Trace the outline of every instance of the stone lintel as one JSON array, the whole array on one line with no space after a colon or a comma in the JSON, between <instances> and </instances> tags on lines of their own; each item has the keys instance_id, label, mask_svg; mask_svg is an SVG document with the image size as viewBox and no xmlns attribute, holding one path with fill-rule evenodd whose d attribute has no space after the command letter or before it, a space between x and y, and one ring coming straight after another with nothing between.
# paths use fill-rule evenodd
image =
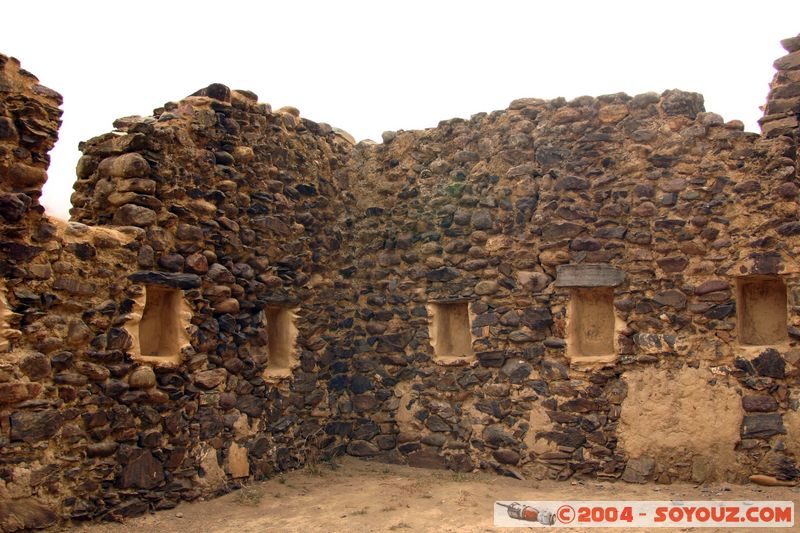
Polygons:
<instances>
[{"instance_id":1,"label":"stone lintel","mask_svg":"<svg viewBox=\"0 0 800 533\"><path fill-rule=\"evenodd\" d=\"M557 266L557 277L555 283L556 287L615 287L621 285L625 279L625 272L617 268L607 264L571 264Z\"/></svg>"}]
</instances>

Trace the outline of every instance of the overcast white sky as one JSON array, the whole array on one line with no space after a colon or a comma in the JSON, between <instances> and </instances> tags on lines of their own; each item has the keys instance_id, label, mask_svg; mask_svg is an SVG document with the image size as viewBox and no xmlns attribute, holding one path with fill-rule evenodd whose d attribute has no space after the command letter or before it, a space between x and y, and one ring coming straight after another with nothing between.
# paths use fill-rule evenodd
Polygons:
<instances>
[{"instance_id":1,"label":"overcast white sky","mask_svg":"<svg viewBox=\"0 0 800 533\"><path fill-rule=\"evenodd\" d=\"M14 0L3 4L0 52L16 57L45 84L65 96L63 124L42 199L49 212L66 219L80 141L110 130L114 118L134 114L147 115L167 101L177 100L214 81L255 92L275 108L294 104L305 117L343 128L359 139L380 139L381 131L433 127L439 120L505 108L513 98L597 95L623 91L632 94L676 88L704 93L707 110L722 114L726 120L741 119L753 132L773 74L772 62L785 53L778 40L800 33L800 0L724 1L487 1L483 2L423 0L350 2L292 0L281 2L237 1L115 1Z\"/></svg>"}]
</instances>

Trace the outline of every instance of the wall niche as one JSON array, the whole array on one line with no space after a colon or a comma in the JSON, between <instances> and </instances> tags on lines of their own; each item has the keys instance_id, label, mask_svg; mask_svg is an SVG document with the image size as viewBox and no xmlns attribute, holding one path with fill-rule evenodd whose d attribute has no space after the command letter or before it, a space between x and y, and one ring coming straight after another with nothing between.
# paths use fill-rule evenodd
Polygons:
<instances>
[{"instance_id":1,"label":"wall niche","mask_svg":"<svg viewBox=\"0 0 800 533\"><path fill-rule=\"evenodd\" d=\"M614 288L623 284L626 277L625 272L611 265L603 263L599 264L571 264L558 266L555 286L570 289L567 311L566 339L567 347L566 353L572 362L600 363L613 362L617 356L616 339L617 329L617 318L614 307Z\"/></svg>"},{"instance_id":2,"label":"wall niche","mask_svg":"<svg viewBox=\"0 0 800 533\"><path fill-rule=\"evenodd\" d=\"M468 307L470 303L464 302L437 302L428 304L429 324L429 337L434 350L434 354L437 359L448 359L474 357L474 352L472 346L471 326Z\"/></svg>"},{"instance_id":3,"label":"wall niche","mask_svg":"<svg viewBox=\"0 0 800 533\"><path fill-rule=\"evenodd\" d=\"M294 309L287 307L269 307L264 310L264 315L266 319L268 340L267 344L268 352L267 366L265 372L265 376L288 376L297 360L296 345L298 330L295 323L297 316Z\"/></svg>"},{"instance_id":4,"label":"wall niche","mask_svg":"<svg viewBox=\"0 0 800 533\"><path fill-rule=\"evenodd\" d=\"M567 355L571 360L590 359L603 359L615 357L615 316L613 304L613 287L594 287L592 288L576 288L572 290L567 315L568 320L567 335Z\"/></svg>"},{"instance_id":5,"label":"wall niche","mask_svg":"<svg viewBox=\"0 0 800 533\"><path fill-rule=\"evenodd\" d=\"M787 290L784 281L778 276L741 277L736 280L737 302L737 326L739 343L743 345L759 346L780 344L788 340L788 331Z\"/></svg>"},{"instance_id":6,"label":"wall niche","mask_svg":"<svg viewBox=\"0 0 800 533\"><path fill-rule=\"evenodd\" d=\"M156 285L146 285L143 295L137 299L135 310L139 312L141 317L138 322L134 321L127 323L126 328L133 338L133 356L138 359L156 363L176 364L180 362L182 348L190 342L185 329L189 322L191 316L185 303L182 291L178 289Z\"/></svg>"}]
</instances>

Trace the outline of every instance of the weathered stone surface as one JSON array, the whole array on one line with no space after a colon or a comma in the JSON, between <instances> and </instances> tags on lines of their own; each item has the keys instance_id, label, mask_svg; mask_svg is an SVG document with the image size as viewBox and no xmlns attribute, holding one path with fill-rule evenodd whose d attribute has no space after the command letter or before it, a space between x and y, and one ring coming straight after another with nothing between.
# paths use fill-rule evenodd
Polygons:
<instances>
[{"instance_id":1,"label":"weathered stone surface","mask_svg":"<svg viewBox=\"0 0 800 533\"><path fill-rule=\"evenodd\" d=\"M409 466L421 468L436 469L443 469L447 468L445 458L441 456L433 449L426 449L413 452L408 455L407 459Z\"/></svg>"},{"instance_id":2,"label":"weathered stone surface","mask_svg":"<svg viewBox=\"0 0 800 533\"><path fill-rule=\"evenodd\" d=\"M655 470L655 461L650 457L645 456L634 459L629 459L622 476L623 481L630 483L644 483L650 480Z\"/></svg>"},{"instance_id":3,"label":"weathered stone surface","mask_svg":"<svg viewBox=\"0 0 800 533\"><path fill-rule=\"evenodd\" d=\"M760 414L756 415L744 415L741 427L741 434L742 438L765 438L774 435L786 433L783 423L781 414Z\"/></svg>"},{"instance_id":4,"label":"weathered stone surface","mask_svg":"<svg viewBox=\"0 0 800 533\"><path fill-rule=\"evenodd\" d=\"M50 438L57 434L61 427L64 421L62 413L54 409L49 409L41 411L17 411L12 413L10 417L11 428L10 437L12 441L35 442Z\"/></svg>"},{"instance_id":5,"label":"weathered stone surface","mask_svg":"<svg viewBox=\"0 0 800 533\"><path fill-rule=\"evenodd\" d=\"M488 425L483 432L483 438L486 443L492 446L497 447L513 445L515 444L515 439L507 433L504 427L499 425Z\"/></svg>"},{"instance_id":6,"label":"weathered stone surface","mask_svg":"<svg viewBox=\"0 0 800 533\"><path fill-rule=\"evenodd\" d=\"M730 288L730 284L724 280L709 280L704 282L698 286L693 290L696 295L703 295L714 292L727 290Z\"/></svg>"},{"instance_id":7,"label":"weathered stone surface","mask_svg":"<svg viewBox=\"0 0 800 533\"><path fill-rule=\"evenodd\" d=\"M139 153L126 153L114 159L110 166L110 174L115 177L124 178L137 178L147 176L150 171L150 167L147 161Z\"/></svg>"},{"instance_id":8,"label":"weathered stone surface","mask_svg":"<svg viewBox=\"0 0 800 533\"><path fill-rule=\"evenodd\" d=\"M16 403L36 397L42 391L42 385L38 383L8 382L9 383L0 383L0 404L11 404Z\"/></svg>"},{"instance_id":9,"label":"weathered stone surface","mask_svg":"<svg viewBox=\"0 0 800 533\"><path fill-rule=\"evenodd\" d=\"M772 412L778 410L778 404L772 396L760 395L748 395L742 397L742 406L745 411L750 412Z\"/></svg>"},{"instance_id":10,"label":"weathered stone surface","mask_svg":"<svg viewBox=\"0 0 800 533\"><path fill-rule=\"evenodd\" d=\"M347 454L359 457L368 457L376 455L380 453L380 449L370 442L362 440L353 440L347 446Z\"/></svg>"},{"instance_id":11,"label":"weathered stone surface","mask_svg":"<svg viewBox=\"0 0 800 533\"><path fill-rule=\"evenodd\" d=\"M667 290L656 294L654 298L655 301L663 305L669 306L678 309L683 309L686 305L687 299L685 294L677 290Z\"/></svg>"},{"instance_id":12,"label":"weathered stone surface","mask_svg":"<svg viewBox=\"0 0 800 533\"><path fill-rule=\"evenodd\" d=\"M151 367L147 366L140 366L131 373L129 377L129 387L136 389L150 389L156 385L156 377Z\"/></svg>"},{"instance_id":13,"label":"weathered stone surface","mask_svg":"<svg viewBox=\"0 0 800 533\"><path fill-rule=\"evenodd\" d=\"M22 530L31 530L44 529L54 525L58 519L58 514L49 507L35 499L31 498L25 498L23 499L8 499L0 500L0 530L7 532L12 532Z\"/></svg>"},{"instance_id":14,"label":"weathered stone surface","mask_svg":"<svg viewBox=\"0 0 800 533\"><path fill-rule=\"evenodd\" d=\"M759 375L780 379L785 376L785 361L777 351L773 349L767 349L752 361L752 363Z\"/></svg>"},{"instance_id":15,"label":"weathered stone surface","mask_svg":"<svg viewBox=\"0 0 800 533\"><path fill-rule=\"evenodd\" d=\"M625 273L621 270L610 265L598 264L582 264L578 265L559 265L557 268L557 276L554 284L559 287L616 287L623 283L625 279Z\"/></svg>"},{"instance_id":16,"label":"weathered stone surface","mask_svg":"<svg viewBox=\"0 0 800 533\"><path fill-rule=\"evenodd\" d=\"M120 488L127 488L152 489L156 487L163 481L164 477L163 467L161 463L154 458L149 450L134 450L127 464L123 467L119 481Z\"/></svg>"},{"instance_id":17,"label":"weathered stone surface","mask_svg":"<svg viewBox=\"0 0 800 533\"><path fill-rule=\"evenodd\" d=\"M226 369L215 369L201 372L194 374L194 382L200 387L204 389L213 389L225 381L227 374Z\"/></svg>"},{"instance_id":18,"label":"weathered stone surface","mask_svg":"<svg viewBox=\"0 0 800 533\"><path fill-rule=\"evenodd\" d=\"M519 462L520 458L519 453L513 450L505 449L500 449L492 452L492 456L499 462L503 464L510 465L515 465Z\"/></svg>"},{"instance_id":19,"label":"weathered stone surface","mask_svg":"<svg viewBox=\"0 0 800 533\"><path fill-rule=\"evenodd\" d=\"M670 257L661 258L656 261L658 265L663 271L667 273L682 272L687 267L688 263L688 258L678 256L674 256Z\"/></svg>"},{"instance_id":20,"label":"weathered stone surface","mask_svg":"<svg viewBox=\"0 0 800 533\"><path fill-rule=\"evenodd\" d=\"M119 445L115 442L109 441L98 443L93 443L87 446L86 452L88 457L109 457L115 453Z\"/></svg>"},{"instance_id":21,"label":"weathered stone surface","mask_svg":"<svg viewBox=\"0 0 800 533\"><path fill-rule=\"evenodd\" d=\"M155 212L151 209L133 204L126 204L117 209L114 215L113 220L114 224L122 226L132 226L145 227L155 224L157 217Z\"/></svg>"},{"instance_id":22,"label":"weathered stone surface","mask_svg":"<svg viewBox=\"0 0 800 533\"><path fill-rule=\"evenodd\" d=\"M475 293L479 295L490 295L496 293L500 288L497 282L490 280L486 280L478 283L475 287Z\"/></svg>"},{"instance_id":23,"label":"weathered stone surface","mask_svg":"<svg viewBox=\"0 0 800 533\"><path fill-rule=\"evenodd\" d=\"M139 271L129 275L129 279L134 282L139 283L162 285L175 288L187 290L199 287L201 283L200 277L194 274L189 274L171 273L152 271Z\"/></svg>"},{"instance_id":24,"label":"weathered stone surface","mask_svg":"<svg viewBox=\"0 0 800 533\"><path fill-rule=\"evenodd\" d=\"M25 356L20 363L20 369L32 380L40 380L47 377L51 374L51 366L50 359L42 353L34 352Z\"/></svg>"}]
</instances>

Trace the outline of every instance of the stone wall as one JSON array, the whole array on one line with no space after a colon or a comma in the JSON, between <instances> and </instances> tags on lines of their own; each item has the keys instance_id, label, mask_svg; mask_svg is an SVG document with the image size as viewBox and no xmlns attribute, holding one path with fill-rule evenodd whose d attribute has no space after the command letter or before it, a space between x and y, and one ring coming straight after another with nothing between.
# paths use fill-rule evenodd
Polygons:
<instances>
[{"instance_id":1,"label":"stone wall","mask_svg":"<svg viewBox=\"0 0 800 533\"><path fill-rule=\"evenodd\" d=\"M326 388L318 381L337 351L349 286L338 269L346 225L343 167L353 144L329 126L299 118L295 109L272 111L251 93L214 85L179 103L168 103L151 117L126 117L115 122L115 132L83 142L71 222L48 221L37 201L58 123L60 98L20 70L15 60L3 58L1 85L3 120L3 238L0 246L4 294L11 316L4 316L5 349L0 364L0 473L0 529L39 526L57 518L119 518L234 489L243 480L260 478L313 461L323 446L333 445L323 430L331 416ZM267 315L288 308L286 331L298 330L290 360L276 373L270 363Z\"/></svg>"},{"instance_id":2,"label":"stone wall","mask_svg":"<svg viewBox=\"0 0 800 533\"><path fill-rule=\"evenodd\" d=\"M363 216L354 229L361 254L356 264L361 287L359 321L365 332L358 357L363 368L351 374L362 390L392 388L396 393L370 406L373 419L396 430L397 458L413 464L485 469L563 479L576 474L667 482L702 477L697 471L723 472L729 480L743 481L783 439L779 405L788 406L798 371L785 367L784 356L796 361L795 339L787 337L787 314L776 317L784 335L770 346L743 346L737 330L736 286L744 280L778 279L793 335L797 330L797 191L790 138L764 139L703 110L701 95L669 90L663 94L615 95L566 101L517 100L507 110L447 121L423 132L387 132L382 146L359 145L360 168L354 189ZM680 411L688 431L666 442L653 434L648 456L632 457L620 442L620 413L626 409L627 373L678 372L688 365L704 385L685 403L703 405L702 411ZM769 403L768 414L746 414L736 406L736 464L712 465L722 459L695 445L712 413L704 388L734 389L748 401ZM430 344L427 302L469 301L475 357L454 362L437 360ZM351 442L351 452L376 454L380 436ZM581 348L580 334L604 330L605 347L595 350L596 338ZM755 356L768 370L748 363Z\"/></svg>"},{"instance_id":3,"label":"stone wall","mask_svg":"<svg viewBox=\"0 0 800 533\"><path fill-rule=\"evenodd\" d=\"M576 475L633 481L742 481L755 472L795 480L800 394L797 144L795 38L784 42L790 54L778 62L760 136L704 110L702 96L688 92L513 101L508 109L440 122L435 129L383 133L383 144L359 143L340 130L302 118L294 107L274 111L251 93L215 84L146 116L117 119L114 131L82 143L70 223L47 220L38 201L58 126L60 97L0 55L0 291L0 531L42 526L60 519L116 519L231 490L243 483L340 453L463 472L481 469L519 477L566 479Z\"/></svg>"}]
</instances>

